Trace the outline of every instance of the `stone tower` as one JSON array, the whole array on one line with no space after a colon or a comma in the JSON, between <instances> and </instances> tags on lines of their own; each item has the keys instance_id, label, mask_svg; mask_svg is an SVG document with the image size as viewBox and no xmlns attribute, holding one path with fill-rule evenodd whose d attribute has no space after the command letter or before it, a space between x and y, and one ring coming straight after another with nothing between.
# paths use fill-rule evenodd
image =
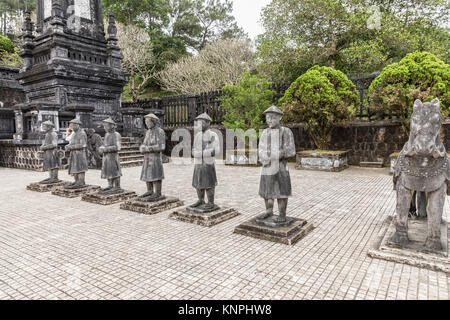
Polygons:
<instances>
[{"instance_id":1,"label":"stone tower","mask_svg":"<svg viewBox=\"0 0 450 320\"><path fill-rule=\"evenodd\" d=\"M68 126L68 121L79 116L85 128L94 128L100 125L101 120L111 116L117 120L120 104L120 98L127 79L121 68L122 57L117 42L117 31L113 15L109 17L108 35L105 37L101 0L37 0L37 16L36 29L28 13L23 26L21 55L24 60L24 67L19 74L18 79L25 90L26 102L15 106L15 115L16 129L15 140L38 140L40 123L47 120L54 121L57 130L62 131Z\"/></svg>"}]
</instances>

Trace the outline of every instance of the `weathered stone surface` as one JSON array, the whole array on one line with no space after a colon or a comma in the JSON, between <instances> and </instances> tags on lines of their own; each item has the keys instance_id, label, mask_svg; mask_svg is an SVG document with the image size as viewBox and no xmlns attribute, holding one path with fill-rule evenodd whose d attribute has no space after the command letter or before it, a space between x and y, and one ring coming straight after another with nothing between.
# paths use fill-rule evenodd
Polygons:
<instances>
[{"instance_id":1,"label":"weathered stone surface","mask_svg":"<svg viewBox=\"0 0 450 320\"><path fill-rule=\"evenodd\" d=\"M360 162L360 166L362 167L373 168L382 168L383 166L383 162Z\"/></svg>"},{"instance_id":2,"label":"weathered stone surface","mask_svg":"<svg viewBox=\"0 0 450 320\"><path fill-rule=\"evenodd\" d=\"M127 191L125 189L123 193L113 194L105 194L107 195L96 193L92 193L84 194L81 199L83 201L103 205L109 205L125 201L130 199L136 197L136 193L133 191Z\"/></svg>"},{"instance_id":3,"label":"weathered stone surface","mask_svg":"<svg viewBox=\"0 0 450 320\"><path fill-rule=\"evenodd\" d=\"M59 187L55 188L52 192L53 195L55 195L67 198L74 198L82 196L86 194L94 192L99 189L100 189L100 186L86 185L86 187L78 189L66 189L63 187Z\"/></svg>"},{"instance_id":4,"label":"weathered stone surface","mask_svg":"<svg viewBox=\"0 0 450 320\"><path fill-rule=\"evenodd\" d=\"M61 182L52 184L47 184L33 183L27 186L26 189L31 191L40 192L48 192L52 191L56 188L59 187L63 187L66 185L70 184L70 182L62 181Z\"/></svg>"},{"instance_id":5,"label":"weathered stone surface","mask_svg":"<svg viewBox=\"0 0 450 320\"><path fill-rule=\"evenodd\" d=\"M297 152L296 159L296 169L305 170L313 170L335 172L339 172L347 168L348 168L348 151L338 151L320 152L313 150L308 150L304 151Z\"/></svg>"},{"instance_id":6,"label":"weathered stone surface","mask_svg":"<svg viewBox=\"0 0 450 320\"><path fill-rule=\"evenodd\" d=\"M392 216L387 218L385 225L385 232L381 242L378 242L375 247L368 251L369 257L406 264L417 267L430 269L436 271L442 271L450 274L450 269L448 229L449 227L447 221L443 220L441 224L441 239L442 249L439 253L427 251L423 244L424 244L427 233L427 220L410 220L408 227L408 234L410 242L402 248L389 242L395 232L395 220Z\"/></svg>"},{"instance_id":7,"label":"weathered stone surface","mask_svg":"<svg viewBox=\"0 0 450 320\"><path fill-rule=\"evenodd\" d=\"M206 227L211 227L240 215L241 214L232 208L222 208L218 210L212 212L204 213L197 213L192 211L188 211L186 207L185 209L173 211L168 217L172 219L195 224L200 225Z\"/></svg>"},{"instance_id":8,"label":"weathered stone surface","mask_svg":"<svg viewBox=\"0 0 450 320\"><path fill-rule=\"evenodd\" d=\"M137 200L137 198L127 201L126 201L120 205L120 209L151 215L166 211L172 209L182 206L184 206L184 202L179 200L178 198L172 197L168 197L165 199L160 201L152 202L145 202Z\"/></svg>"},{"instance_id":9,"label":"weathered stone surface","mask_svg":"<svg viewBox=\"0 0 450 320\"><path fill-rule=\"evenodd\" d=\"M272 227L261 224L257 222L257 218L254 218L238 226L234 229L234 233L249 236L255 238L289 245L293 245L308 234L314 229L312 223L308 223L306 220L294 218L287 218L295 220L287 226L281 227Z\"/></svg>"}]
</instances>

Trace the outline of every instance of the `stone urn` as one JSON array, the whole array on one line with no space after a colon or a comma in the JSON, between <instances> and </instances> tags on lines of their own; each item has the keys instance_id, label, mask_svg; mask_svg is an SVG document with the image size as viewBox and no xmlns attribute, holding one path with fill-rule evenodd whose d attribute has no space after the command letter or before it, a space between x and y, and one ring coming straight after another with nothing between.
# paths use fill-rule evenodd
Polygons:
<instances>
[{"instance_id":1,"label":"stone urn","mask_svg":"<svg viewBox=\"0 0 450 320\"><path fill-rule=\"evenodd\" d=\"M338 172L348 168L348 158L349 150L345 151L333 151L311 150L305 150L296 153L296 169L301 170L313 170L317 171Z\"/></svg>"}]
</instances>

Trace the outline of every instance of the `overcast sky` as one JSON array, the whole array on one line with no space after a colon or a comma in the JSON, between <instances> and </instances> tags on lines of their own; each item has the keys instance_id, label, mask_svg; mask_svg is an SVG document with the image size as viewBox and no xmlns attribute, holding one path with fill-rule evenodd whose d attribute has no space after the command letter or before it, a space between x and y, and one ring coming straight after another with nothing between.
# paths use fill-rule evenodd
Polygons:
<instances>
[{"instance_id":1,"label":"overcast sky","mask_svg":"<svg viewBox=\"0 0 450 320\"><path fill-rule=\"evenodd\" d=\"M252 40L255 40L256 36L263 33L263 29L259 21L262 8L271 2L271 0L233 0L234 4L234 11L233 13L239 26L242 27Z\"/></svg>"}]
</instances>

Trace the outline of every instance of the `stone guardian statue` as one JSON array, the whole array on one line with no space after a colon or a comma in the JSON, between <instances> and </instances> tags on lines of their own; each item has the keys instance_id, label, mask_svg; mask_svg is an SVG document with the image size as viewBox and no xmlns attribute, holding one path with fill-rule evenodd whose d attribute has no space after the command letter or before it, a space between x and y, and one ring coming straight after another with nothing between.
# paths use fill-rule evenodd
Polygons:
<instances>
[{"instance_id":1,"label":"stone guardian statue","mask_svg":"<svg viewBox=\"0 0 450 320\"><path fill-rule=\"evenodd\" d=\"M43 166L44 171L49 171L49 178L44 180L39 183L41 184L53 184L61 182L58 178L58 174L60 167L60 160L59 153L57 149L58 145L58 137L56 132L54 132L54 124L50 121L46 121L42 123L43 132L45 132L45 136L44 141L40 148L40 150L44 152Z\"/></svg>"},{"instance_id":2,"label":"stone guardian statue","mask_svg":"<svg viewBox=\"0 0 450 320\"><path fill-rule=\"evenodd\" d=\"M415 190L418 194L425 193L427 197L418 197L419 201L423 201L427 203L418 205L425 207L428 220L427 238L424 244L426 250L438 252L442 249L440 228L447 189L450 178L450 163L444 146L440 138L440 131L442 124L442 118L440 110L440 103L437 98L431 102L423 103L419 100L415 101L411 120L409 140L403 148L398 158L394 171L394 188L397 193L396 218L395 223L396 231L390 240L391 244L403 247L409 243L408 232L408 213L410 208L412 196Z\"/></svg>"},{"instance_id":3,"label":"stone guardian statue","mask_svg":"<svg viewBox=\"0 0 450 320\"><path fill-rule=\"evenodd\" d=\"M104 188L99 191L99 194L107 195L121 193L124 191L120 185L120 180L122 173L120 163L119 151L121 150L121 135L116 130L116 123L110 118L103 120L103 125L106 132L104 139L103 145L99 147L99 152L103 155L102 162L101 179L108 179L108 187Z\"/></svg>"},{"instance_id":4,"label":"stone guardian statue","mask_svg":"<svg viewBox=\"0 0 450 320\"><path fill-rule=\"evenodd\" d=\"M212 120L205 112L196 118L197 122L197 126L201 128L201 132L197 133L194 138L193 157L194 155L194 169L192 185L197 191L198 201L189 207L187 208L199 212L205 213L221 209L214 203L215 197L215 188L217 185L217 179L215 165L215 154L219 147L219 136L209 128ZM205 203L205 193L209 202Z\"/></svg>"},{"instance_id":5,"label":"stone guardian statue","mask_svg":"<svg viewBox=\"0 0 450 320\"><path fill-rule=\"evenodd\" d=\"M280 125L280 121L284 113L274 105L265 111L266 121L269 127L262 132L258 149L259 162L263 165L260 178L259 195L265 200L266 212L257 217L257 221L264 224L269 218L276 224L283 224L287 222L286 215L288 200L292 195L290 175L287 166L288 158L295 156L296 154L293 132L289 129ZM273 217L273 213L275 198L278 201L279 217Z\"/></svg>"},{"instance_id":6,"label":"stone guardian statue","mask_svg":"<svg viewBox=\"0 0 450 320\"><path fill-rule=\"evenodd\" d=\"M66 189L78 189L86 187L85 178L85 174L88 170L88 164L86 155L87 141L87 136L85 132L81 127L82 122L78 119L70 120L70 127L74 132L71 139L69 144L65 148L66 151L70 151L69 166L68 170L69 174L74 176L75 182L64 187Z\"/></svg>"},{"instance_id":7,"label":"stone guardian statue","mask_svg":"<svg viewBox=\"0 0 450 320\"><path fill-rule=\"evenodd\" d=\"M141 174L141 181L146 182L147 188L147 192L137 199L144 202L154 202L166 199L162 194L162 181L164 178L164 173L162 159L162 153L165 149L165 141L166 139L164 130L160 127L159 118L153 114L149 114L144 117L146 125L148 129L145 135L143 143L140 147L140 152L144 154L144 161Z\"/></svg>"}]
</instances>

